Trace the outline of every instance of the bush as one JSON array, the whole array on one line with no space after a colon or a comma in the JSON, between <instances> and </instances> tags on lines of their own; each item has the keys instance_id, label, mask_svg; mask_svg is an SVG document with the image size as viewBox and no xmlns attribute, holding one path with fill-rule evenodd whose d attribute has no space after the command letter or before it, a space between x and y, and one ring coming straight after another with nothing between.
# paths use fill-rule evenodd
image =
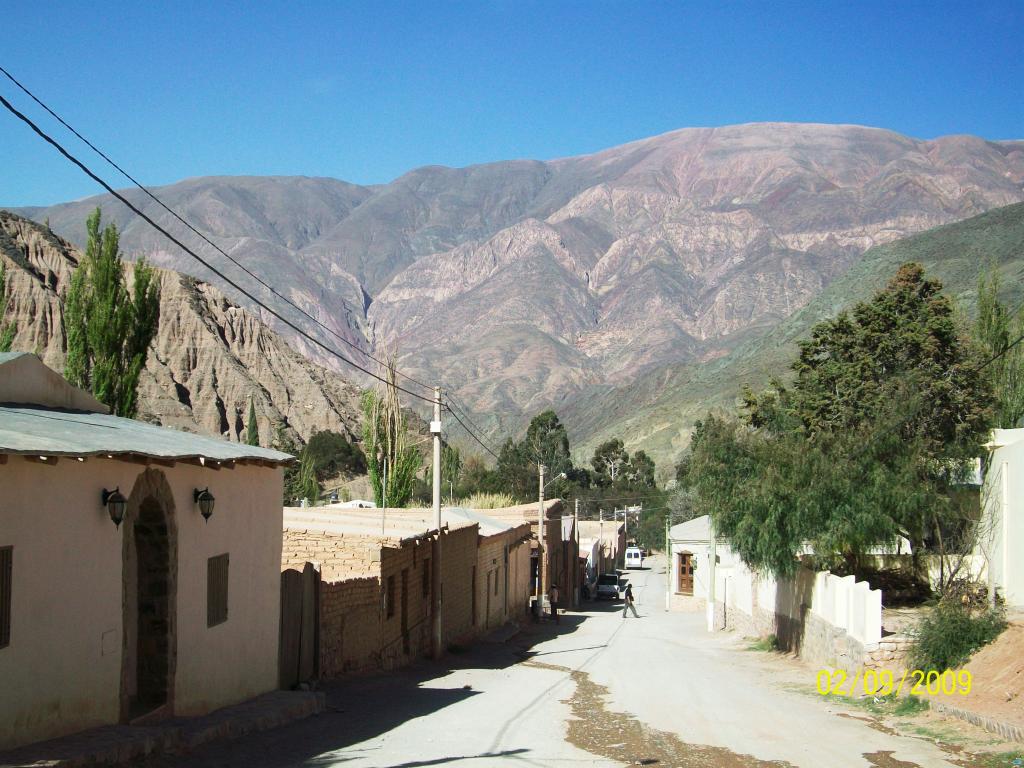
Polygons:
<instances>
[{"instance_id":1,"label":"bush","mask_svg":"<svg viewBox=\"0 0 1024 768\"><path fill-rule=\"evenodd\" d=\"M992 606L976 596L957 590L943 597L930 614L921 620L914 635L914 640L909 656L910 667L927 672L933 670L940 672L962 666L974 652L993 641L1006 628L1005 609L1002 605Z\"/></svg>"},{"instance_id":2,"label":"bush","mask_svg":"<svg viewBox=\"0 0 1024 768\"><path fill-rule=\"evenodd\" d=\"M459 505L470 509L493 509L505 507L514 506L518 503L515 498L508 494L500 493L478 493L458 502Z\"/></svg>"}]
</instances>

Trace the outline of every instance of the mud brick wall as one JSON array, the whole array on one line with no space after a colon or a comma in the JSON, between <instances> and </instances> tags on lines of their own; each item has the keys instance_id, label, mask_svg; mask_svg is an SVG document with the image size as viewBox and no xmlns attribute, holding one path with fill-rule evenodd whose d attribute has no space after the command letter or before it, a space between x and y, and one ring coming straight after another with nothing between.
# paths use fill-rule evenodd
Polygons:
<instances>
[{"instance_id":1,"label":"mud brick wall","mask_svg":"<svg viewBox=\"0 0 1024 768\"><path fill-rule=\"evenodd\" d=\"M478 526L474 525L449 531L442 535L442 631L444 644L471 639L477 631L473 615L474 592L473 587L473 577L477 564L477 552ZM477 579L483 578L478 572Z\"/></svg>"},{"instance_id":2,"label":"mud brick wall","mask_svg":"<svg viewBox=\"0 0 1024 768\"><path fill-rule=\"evenodd\" d=\"M398 548L387 547L382 549L380 667L384 669L398 668L421 656L429 655L431 648L431 593L430 589L431 541L406 541ZM403 632L403 605L406 618ZM393 602L389 608L389 595Z\"/></svg>"},{"instance_id":3,"label":"mud brick wall","mask_svg":"<svg viewBox=\"0 0 1024 768\"><path fill-rule=\"evenodd\" d=\"M320 639L321 677L334 678L350 673L380 668L381 630L381 591L379 577L363 577L334 582L322 581L320 592Z\"/></svg>"},{"instance_id":4,"label":"mud brick wall","mask_svg":"<svg viewBox=\"0 0 1024 768\"><path fill-rule=\"evenodd\" d=\"M378 574L380 569L381 547L379 540L364 536L345 536L339 533L328 534L311 530L285 529L283 533L282 570L293 568L300 570L307 561L319 563L323 579L333 581Z\"/></svg>"},{"instance_id":5,"label":"mud brick wall","mask_svg":"<svg viewBox=\"0 0 1024 768\"><path fill-rule=\"evenodd\" d=\"M489 537L480 537L478 545L477 568L477 629L481 632L486 632L502 625L510 619L519 620L528 609L530 589L530 563L528 525L524 525Z\"/></svg>"}]
</instances>

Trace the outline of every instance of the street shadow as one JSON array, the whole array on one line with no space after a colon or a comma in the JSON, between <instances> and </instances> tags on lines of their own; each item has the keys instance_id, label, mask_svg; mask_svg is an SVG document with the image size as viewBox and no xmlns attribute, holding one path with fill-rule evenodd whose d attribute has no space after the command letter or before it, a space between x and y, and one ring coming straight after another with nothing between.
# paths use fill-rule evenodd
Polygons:
<instances>
[{"instance_id":1,"label":"street shadow","mask_svg":"<svg viewBox=\"0 0 1024 768\"><path fill-rule=\"evenodd\" d=\"M420 660L402 669L322 682L320 688L326 694L326 712L279 728L248 735L243 739L208 744L186 753L152 755L131 764L135 768L250 768L256 764L262 768L318 768L355 761L378 768L410 768L472 761L487 766L489 759L517 756L529 762L529 748L391 764L373 760L373 741L411 720L430 715L480 694L469 687L437 687L449 684L443 679L452 672L464 669L501 670L534 657L534 647L551 639L574 633L588 618L585 612L562 614L558 623L548 619L538 623L526 619L520 632L505 643L479 640L437 661Z\"/></svg>"}]
</instances>

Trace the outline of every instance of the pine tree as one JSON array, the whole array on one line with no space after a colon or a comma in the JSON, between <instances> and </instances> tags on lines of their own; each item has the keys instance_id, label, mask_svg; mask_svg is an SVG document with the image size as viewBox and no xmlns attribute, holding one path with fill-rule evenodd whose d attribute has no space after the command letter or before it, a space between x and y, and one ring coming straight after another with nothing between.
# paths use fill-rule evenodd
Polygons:
<instances>
[{"instance_id":1,"label":"pine tree","mask_svg":"<svg viewBox=\"0 0 1024 768\"><path fill-rule=\"evenodd\" d=\"M119 235L113 223L100 232L101 214L98 208L87 220L87 244L84 258L75 272L65 302L65 324L67 335L67 353L64 375L75 385L88 389L116 415L130 418L136 413L138 380L145 363L149 346L157 331L160 305L159 286L154 269L142 260L135 265L131 296L125 284L124 270L119 251Z\"/></svg>"},{"instance_id":2,"label":"pine tree","mask_svg":"<svg viewBox=\"0 0 1024 768\"><path fill-rule=\"evenodd\" d=\"M247 426L246 443L251 446L259 446L259 432L254 404L254 400L250 398Z\"/></svg>"}]
</instances>

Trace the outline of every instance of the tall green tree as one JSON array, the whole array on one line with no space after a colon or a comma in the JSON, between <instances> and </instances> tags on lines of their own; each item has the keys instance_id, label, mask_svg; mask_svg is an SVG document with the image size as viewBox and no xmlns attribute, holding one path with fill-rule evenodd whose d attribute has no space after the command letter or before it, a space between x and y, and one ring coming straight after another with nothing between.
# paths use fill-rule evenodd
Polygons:
<instances>
[{"instance_id":1,"label":"tall green tree","mask_svg":"<svg viewBox=\"0 0 1024 768\"><path fill-rule=\"evenodd\" d=\"M5 324L4 319L7 312L8 302L6 283L6 265L0 262L0 352L7 352L11 350L15 333L15 327L13 322Z\"/></svg>"},{"instance_id":2,"label":"tall green tree","mask_svg":"<svg viewBox=\"0 0 1024 768\"><path fill-rule=\"evenodd\" d=\"M458 448L447 443L442 446L441 465L441 475L442 489L449 488L452 495L454 495L454 489L458 488L460 482L462 470L462 460L460 452Z\"/></svg>"},{"instance_id":3,"label":"tall green tree","mask_svg":"<svg viewBox=\"0 0 1024 768\"><path fill-rule=\"evenodd\" d=\"M87 244L84 258L74 273L65 302L65 324L68 344L64 375L75 385L88 389L116 415L130 417L136 414L138 379L146 361L149 346L158 329L160 297L158 281L154 270L142 259L135 265L132 291L126 287L124 269L119 250L119 235L113 223L101 231L101 214L99 208L87 219Z\"/></svg>"},{"instance_id":4,"label":"tall green tree","mask_svg":"<svg viewBox=\"0 0 1024 768\"><path fill-rule=\"evenodd\" d=\"M986 372L993 388L995 400L993 426L1000 428L1012 428L1024 426L1024 344L1009 345L1024 334L1024 315L1014 316L999 299L1000 281L995 268L990 266L979 278L977 308L977 319L974 326L974 336L986 363Z\"/></svg>"},{"instance_id":5,"label":"tall green tree","mask_svg":"<svg viewBox=\"0 0 1024 768\"><path fill-rule=\"evenodd\" d=\"M697 490L698 504L751 566L784 575L796 569L796 556L807 543L827 565L839 560L855 570L860 553L904 535L918 554L928 539L963 516L949 491L964 460L979 455L990 417L991 391L987 380L978 373L978 352L956 330L952 306L937 281L926 278L919 265L903 265L888 286L873 299L814 327L792 366L796 378L788 388L779 382L762 394L747 393L741 418L708 417L694 431L691 456L679 468L683 485Z\"/></svg>"},{"instance_id":6,"label":"tall green tree","mask_svg":"<svg viewBox=\"0 0 1024 768\"><path fill-rule=\"evenodd\" d=\"M614 485L627 470L629 463L629 456L621 439L615 438L603 443L597 447L591 460L591 464L595 473L595 482L600 486Z\"/></svg>"},{"instance_id":7,"label":"tall green tree","mask_svg":"<svg viewBox=\"0 0 1024 768\"><path fill-rule=\"evenodd\" d=\"M250 398L247 422L246 443L251 446L259 446L259 431L254 404L254 400Z\"/></svg>"},{"instance_id":8,"label":"tall green tree","mask_svg":"<svg viewBox=\"0 0 1024 768\"><path fill-rule=\"evenodd\" d=\"M409 442L407 419L401 408L398 392L396 367L393 357L388 357L385 368L386 384L378 391L369 390L364 393L362 401L363 419L363 444L371 486L374 492L376 504L402 508L413 495L417 472L422 463L422 456Z\"/></svg>"}]
</instances>

